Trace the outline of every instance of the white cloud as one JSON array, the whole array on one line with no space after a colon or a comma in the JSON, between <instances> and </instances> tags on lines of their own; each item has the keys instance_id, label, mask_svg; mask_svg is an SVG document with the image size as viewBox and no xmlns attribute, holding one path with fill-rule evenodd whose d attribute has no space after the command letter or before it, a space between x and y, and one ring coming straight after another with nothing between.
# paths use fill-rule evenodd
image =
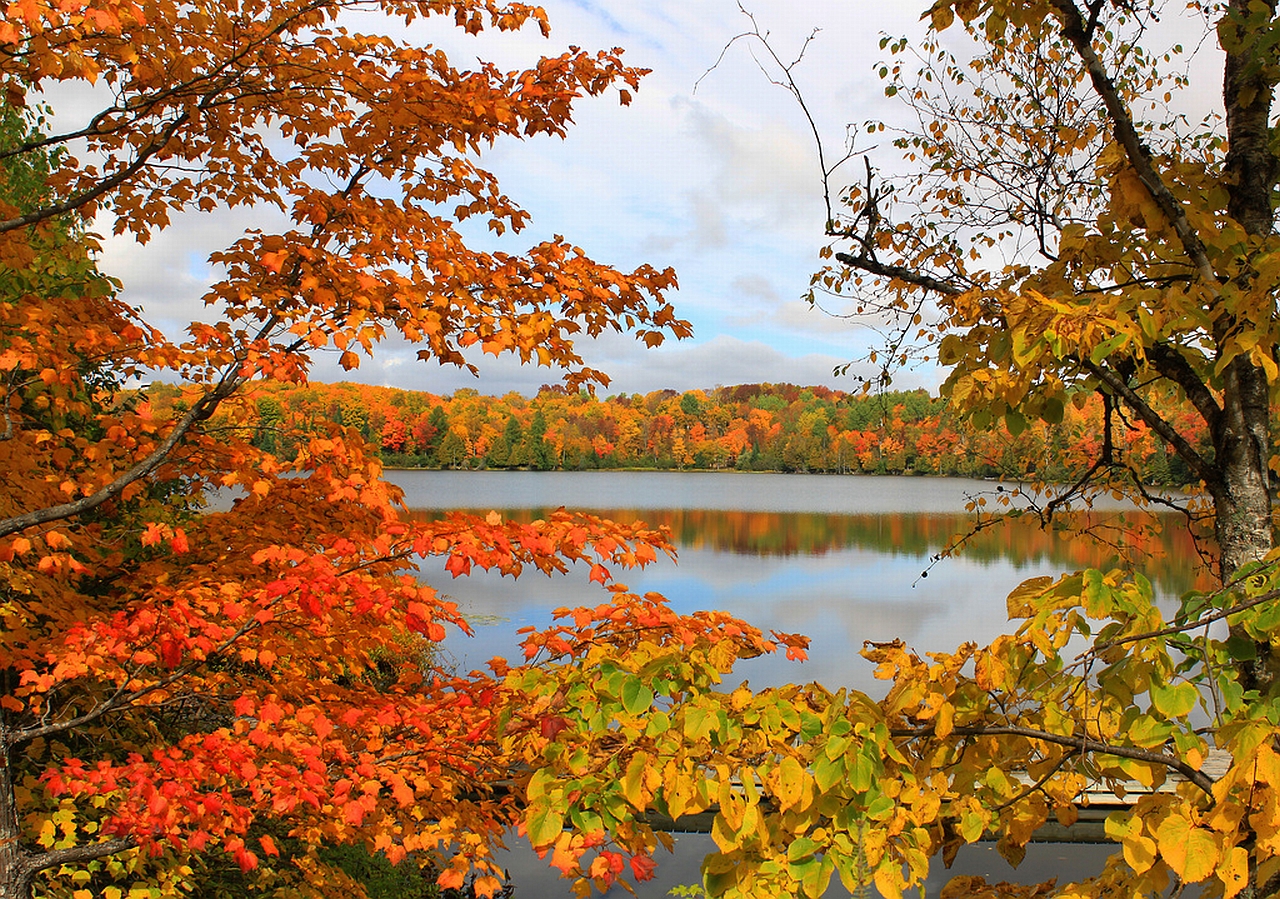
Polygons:
<instances>
[{"instance_id":1,"label":"white cloud","mask_svg":"<svg viewBox=\"0 0 1280 899\"><path fill-rule=\"evenodd\" d=\"M502 141L486 159L511 197L534 215L531 230L503 244L515 250L560 232L600 260L627 270L643 263L676 266L683 288L672 295L680 315L694 322L697 342L672 343L649 353L629 337L609 336L586 345L589 364L613 374L615 390L703 387L749 381L838 384L830 369L866 352L868 333L813 310L802 301L823 240L820 176L809 126L793 98L767 81L745 41L724 48L749 25L733 0L634 3L554 0L545 4L553 25L550 41L533 30L468 37L441 18L390 27L390 31L445 48L459 66L478 57L515 69L574 44L590 48L627 47L627 62L652 68L630 107L620 107L615 96L581 100L568 138ZM915 5L819 0L800 8L778 0L750 4L781 56L793 58L814 25L823 25L796 72L823 135L839 138L847 121L883 116L886 105L870 65L883 55L876 45L880 31L918 30ZM279 227L271 211L223 211L211 215L183 214L143 247L126 238L106 238L102 266L125 283L125 300L142 306L150 320L176 336L190 320L211 317L200 298L217 274L207 266L208 253L226 247L251 227ZM389 340L354 374L339 369L333 354L316 353L315 380L351 379L447 392L464 385L499 394L513 388L530 393L557 373L484 357L481 377L416 361L415 349ZM360 20L356 26L372 31L376 23Z\"/></svg>"}]
</instances>

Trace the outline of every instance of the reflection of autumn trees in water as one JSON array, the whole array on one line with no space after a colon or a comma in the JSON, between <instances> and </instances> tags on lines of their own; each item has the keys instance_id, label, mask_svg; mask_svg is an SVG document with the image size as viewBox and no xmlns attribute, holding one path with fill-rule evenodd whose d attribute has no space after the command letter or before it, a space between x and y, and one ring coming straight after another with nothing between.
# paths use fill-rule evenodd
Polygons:
<instances>
[{"instance_id":1,"label":"reflection of autumn trees in water","mask_svg":"<svg viewBox=\"0 0 1280 899\"><path fill-rule=\"evenodd\" d=\"M1159 589L1178 595L1188 590L1209 587L1209 575L1183 520L1170 516L1136 512L1058 515L1058 529L1041 528L1034 517L1009 518L977 528L972 514L926 513L883 513L843 514L690 509L676 510L605 509L591 511L625 523L639 519L650 525L668 527L680 549L768 556L821 555L834 551L855 549L895 556L931 557L963 541L958 556L979 563L1007 560L1016 564L1045 562L1064 570L1110 566L1122 555L1148 574ZM545 516L551 509L506 510L503 515L525 523ZM446 510L415 510L413 516L429 519L445 516Z\"/></svg>"}]
</instances>

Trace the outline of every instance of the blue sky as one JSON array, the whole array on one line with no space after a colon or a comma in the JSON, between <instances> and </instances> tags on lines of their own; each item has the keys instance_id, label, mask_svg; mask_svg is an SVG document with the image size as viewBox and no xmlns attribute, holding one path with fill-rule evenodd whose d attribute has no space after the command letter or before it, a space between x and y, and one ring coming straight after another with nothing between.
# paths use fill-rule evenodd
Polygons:
<instances>
[{"instance_id":1,"label":"blue sky","mask_svg":"<svg viewBox=\"0 0 1280 899\"><path fill-rule=\"evenodd\" d=\"M606 337L582 348L589 364L613 376L606 393L693 388L762 380L853 387L852 378L834 378L832 368L863 354L877 336L865 324L845 321L811 309L802 300L823 244L821 186L812 137L798 106L757 68L748 43L735 43L712 71L726 44L751 25L733 0L648 0L644 3L555 0L545 3L553 29L548 41L531 29L518 35L467 37L439 22L410 37L443 45L458 63L477 56L515 67L574 44L593 49L624 46L628 62L653 69L629 108L603 97L580 105L576 126L565 141L544 138L501 144L486 159L510 195L533 215L524 243L561 233L596 258L626 269L646 262L676 268L682 285L674 297L679 313L695 325L695 337L650 351L630 337ZM799 4L768 0L749 7L781 55L794 57L814 27L820 28L797 71L818 124L838 151L846 124L900 113L884 96L873 66L886 55L877 47L881 34L920 34L919 11L928 4L856 0L814 0ZM204 262L209 252L234 240L249 223L243 213L184 216L144 248L123 239L108 240L102 265L125 282L126 299L143 307L150 320L173 332L201 312L198 299L213 275ZM509 360L479 359L481 377L415 360L413 348L388 342L355 373L343 373L329 357L318 359L315 380L349 379L443 393L468 385L486 393L531 392L557 377L546 368L520 367ZM924 371L903 375L900 386L934 386L936 374Z\"/></svg>"}]
</instances>

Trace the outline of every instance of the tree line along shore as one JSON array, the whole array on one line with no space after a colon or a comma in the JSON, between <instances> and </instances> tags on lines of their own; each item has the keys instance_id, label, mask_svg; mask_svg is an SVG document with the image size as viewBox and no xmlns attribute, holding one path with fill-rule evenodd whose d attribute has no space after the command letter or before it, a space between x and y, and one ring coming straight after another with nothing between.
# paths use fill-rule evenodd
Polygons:
<instances>
[{"instance_id":1,"label":"tree line along shore","mask_svg":"<svg viewBox=\"0 0 1280 899\"><path fill-rule=\"evenodd\" d=\"M343 382L305 385L261 384L238 406L220 411L221 425L252 429L255 445L291 459L302 442L335 426L353 428L378 448L386 466L408 468L570 470L620 469L715 470L936 475L970 477L1031 477L1050 482L1071 482L1110 451L1111 463L1149 486L1180 487L1195 481L1184 463L1143 423L1110 412L1097 394L1084 394L1063 405L1060 422L1027 421L1017 416L979 423L954 413L946 399L921 390L860 393L788 384L749 384L678 392L670 390L603 396L546 385L532 398L514 392L492 397L467 388L447 395ZM1208 446L1202 422L1169 406L1181 433L1195 445ZM170 385L154 384L146 395L158 409L183 406L183 392Z\"/></svg>"}]
</instances>

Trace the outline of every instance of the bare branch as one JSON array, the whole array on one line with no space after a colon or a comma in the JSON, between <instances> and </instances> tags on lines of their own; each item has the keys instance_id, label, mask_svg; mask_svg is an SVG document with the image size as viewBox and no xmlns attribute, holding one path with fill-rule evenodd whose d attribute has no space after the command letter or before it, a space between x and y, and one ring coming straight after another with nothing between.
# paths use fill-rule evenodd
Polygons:
<instances>
[{"instance_id":1,"label":"bare branch","mask_svg":"<svg viewBox=\"0 0 1280 899\"><path fill-rule=\"evenodd\" d=\"M1185 251L1206 285L1219 295L1221 284L1198 234L1189 222L1183 209L1154 168L1151 153L1141 140L1132 118L1114 82L1093 47L1090 37L1091 29L1096 26L1096 15L1092 15L1087 25L1073 0L1052 0L1062 23L1062 34L1071 43L1085 66L1095 90L1106 106L1116 139L1142 183L1173 226Z\"/></svg>"},{"instance_id":2,"label":"bare branch","mask_svg":"<svg viewBox=\"0 0 1280 899\"><path fill-rule=\"evenodd\" d=\"M903 266L882 263L863 254L836 253L835 258L843 264L876 275L901 281L905 283L947 296L957 296L965 291L952 282Z\"/></svg>"},{"instance_id":3,"label":"bare branch","mask_svg":"<svg viewBox=\"0 0 1280 899\"><path fill-rule=\"evenodd\" d=\"M979 726L956 726L951 733L961 736L1019 736L1072 748L1082 753L1092 753L1136 760L1158 765L1177 772L1211 798L1214 780L1177 757L1134 747L1118 746L1083 736L1055 734L1033 728L1014 725ZM890 729L891 736L910 738L929 738L935 736L933 727L926 728Z\"/></svg>"},{"instance_id":4,"label":"bare branch","mask_svg":"<svg viewBox=\"0 0 1280 899\"><path fill-rule=\"evenodd\" d=\"M23 866L25 874L29 877L41 871L65 865L75 865L107 857L136 847L137 843L131 836L99 842L82 844L77 846L53 850L30 856L25 859Z\"/></svg>"}]
</instances>

